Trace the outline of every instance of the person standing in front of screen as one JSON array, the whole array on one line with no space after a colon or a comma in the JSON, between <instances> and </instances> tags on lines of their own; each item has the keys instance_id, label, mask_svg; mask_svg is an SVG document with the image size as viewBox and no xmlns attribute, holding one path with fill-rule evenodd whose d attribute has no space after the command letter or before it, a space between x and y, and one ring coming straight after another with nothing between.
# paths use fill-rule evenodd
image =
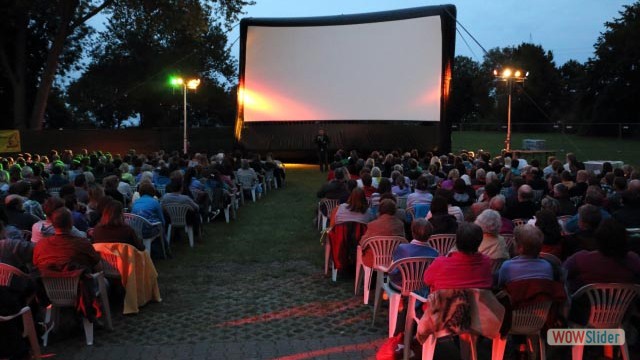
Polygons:
<instances>
[{"instance_id":1,"label":"person standing in front of screen","mask_svg":"<svg viewBox=\"0 0 640 360\"><path fill-rule=\"evenodd\" d=\"M329 167L328 158L328 147L330 140L323 129L320 129L314 141L317 146L318 159L320 167L320 171L323 172L328 171Z\"/></svg>"}]
</instances>

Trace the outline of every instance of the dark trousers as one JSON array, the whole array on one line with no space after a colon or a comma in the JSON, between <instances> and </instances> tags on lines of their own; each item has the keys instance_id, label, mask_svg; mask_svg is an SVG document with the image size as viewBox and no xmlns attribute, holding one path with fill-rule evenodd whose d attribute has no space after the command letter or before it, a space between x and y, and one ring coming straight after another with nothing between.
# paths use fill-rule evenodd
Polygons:
<instances>
[{"instance_id":1,"label":"dark trousers","mask_svg":"<svg viewBox=\"0 0 640 360\"><path fill-rule=\"evenodd\" d=\"M329 170L328 157L328 151L326 150L318 150L317 152L320 169L321 173Z\"/></svg>"}]
</instances>

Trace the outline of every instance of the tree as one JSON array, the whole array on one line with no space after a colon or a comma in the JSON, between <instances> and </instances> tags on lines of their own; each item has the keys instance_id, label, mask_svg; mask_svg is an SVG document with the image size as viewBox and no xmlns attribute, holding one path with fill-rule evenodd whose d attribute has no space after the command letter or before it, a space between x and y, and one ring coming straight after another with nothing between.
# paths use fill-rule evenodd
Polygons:
<instances>
[{"instance_id":1,"label":"tree","mask_svg":"<svg viewBox=\"0 0 640 360\"><path fill-rule=\"evenodd\" d=\"M0 39L0 63L4 80L12 95L13 127L21 129L28 127L35 129L42 129L47 104L56 76L67 72L81 55L82 41L90 31L84 23L98 13L112 2L112 0L97 1L91 0L60 0L56 1L40 0L14 0L5 2L0 9L0 28L2 32ZM33 103L31 121L26 122L27 107Z\"/></svg>"},{"instance_id":2,"label":"tree","mask_svg":"<svg viewBox=\"0 0 640 360\"><path fill-rule=\"evenodd\" d=\"M484 73L481 68L480 64L468 57L462 56L455 56L452 84L452 104L451 108L453 118L463 123L472 122L482 118L489 114L492 110L492 102L489 96L490 73Z\"/></svg>"},{"instance_id":3,"label":"tree","mask_svg":"<svg viewBox=\"0 0 640 360\"><path fill-rule=\"evenodd\" d=\"M172 91L167 87L167 78L171 75L196 76L204 80L196 94L189 94L189 104L207 101L208 106L198 106L198 111L191 111L190 124L208 124L212 118L220 117L220 111L205 111L212 100L219 99L218 106L228 106L229 91L224 84L235 80L236 68L228 48L226 32L239 17L242 7L253 2L241 0L231 0L216 2L192 0L171 1L167 0L155 1L152 6L144 2L122 0L108 10L109 19L105 30L99 33L96 44L92 51L93 58L86 72L69 87L70 101L77 110L92 118L101 126L117 126L124 120L134 115L139 115L141 127L175 125L181 117L182 98L180 89ZM219 94L211 99L210 94Z\"/></svg>"},{"instance_id":4,"label":"tree","mask_svg":"<svg viewBox=\"0 0 640 360\"><path fill-rule=\"evenodd\" d=\"M523 43L515 47L497 48L489 51L485 56L482 66L483 72L488 73L498 68L517 68L530 73L524 84L514 84L512 91L512 122L545 122L553 121L550 114L554 114L557 107L560 90L560 76L553 59L552 51L546 51L539 45ZM506 99L507 91L505 84L496 82L495 93L495 98L498 105L496 118L502 118L499 114L506 114L507 103Z\"/></svg>"},{"instance_id":5,"label":"tree","mask_svg":"<svg viewBox=\"0 0 640 360\"><path fill-rule=\"evenodd\" d=\"M578 117L580 100L584 94L584 90L586 86L587 69L585 65L573 60L569 60L559 69L561 81L560 95L557 108L557 118L565 122L575 122Z\"/></svg>"},{"instance_id":6,"label":"tree","mask_svg":"<svg viewBox=\"0 0 640 360\"><path fill-rule=\"evenodd\" d=\"M640 39L640 1L632 5L625 6L620 13L620 17L605 23L606 30L600 36L595 44L595 56L587 62L587 84L584 95L581 100L582 117L585 122L598 123L638 122L639 118L637 108L640 98ZM617 128L607 127L612 129L612 133L616 132ZM598 127L600 134L602 128Z\"/></svg>"}]
</instances>

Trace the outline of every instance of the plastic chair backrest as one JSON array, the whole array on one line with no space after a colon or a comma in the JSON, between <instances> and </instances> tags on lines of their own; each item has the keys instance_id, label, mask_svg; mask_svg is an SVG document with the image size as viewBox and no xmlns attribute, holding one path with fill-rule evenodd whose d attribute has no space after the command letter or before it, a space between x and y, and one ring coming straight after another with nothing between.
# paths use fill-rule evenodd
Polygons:
<instances>
[{"instance_id":1,"label":"plastic chair backrest","mask_svg":"<svg viewBox=\"0 0 640 360\"><path fill-rule=\"evenodd\" d=\"M59 187L52 187L54 188L50 188L46 191L53 197L59 197L59 195L61 188Z\"/></svg>"},{"instance_id":2,"label":"plastic chair backrest","mask_svg":"<svg viewBox=\"0 0 640 360\"><path fill-rule=\"evenodd\" d=\"M168 213L171 220L171 224L174 226L182 227L186 226L186 215L191 207L185 204L167 204L162 206Z\"/></svg>"},{"instance_id":3,"label":"plastic chair backrest","mask_svg":"<svg viewBox=\"0 0 640 360\"><path fill-rule=\"evenodd\" d=\"M370 248L373 256L373 268L380 266L388 267L392 262L392 255L399 244L408 242L405 238L396 236L374 236L364 240L361 245L362 249Z\"/></svg>"},{"instance_id":4,"label":"plastic chair backrest","mask_svg":"<svg viewBox=\"0 0 640 360\"><path fill-rule=\"evenodd\" d=\"M406 208L406 204L407 202L408 196L398 196L397 199L397 208L403 209Z\"/></svg>"},{"instance_id":5,"label":"plastic chair backrest","mask_svg":"<svg viewBox=\"0 0 640 360\"><path fill-rule=\"evenodd\" d=\"M455 245L456 239L456 234L437 234L429 237L427 244L438 251L439 256L446 256Z\"/></svg>"},{"instance_id":6,"label":"plastic chair backrest","mask_svg":"<svg viewBox=\"0 0 640 360\"><path fill-rule=\"evenodd\" d=\"M27 275L17 268L8 264L0 263L0 286L9 286L11 282L12 277L15 275L20 276L24 276L26 277Z\"/></svg>"},{"instance_id":7,"label":"plastic chair backrest","mask_svg":"<svg viewBox=\"0 0 640 360\"><path fill-rule=\"evenodd\" d=\"M502 236L504 240L506 245L510 252L514 246L514 237L513 233L501 233L500 236Z\"/></svg>"},{"instance_id":8,"label":"plastic chair backrest","mask_svg":"<svg viewBox=\"0 0 640 360\"><path fill-rule=\"evenodd\" d=\"M525 225L528 221L528 219L524 219L518 218L519 219L514 219L512 220L514 227L521 226L521 225Z\"/></svg>"},{"instance_id":9,"label":"plastic chair backrest","mask_svg":"<svg viewBox=\"0 0 640 360\"><path fill-rule=\"evenodd\" d=\"M83 271L81 270L71 272L61 273L53 277L49 275L46 276L42 275L42 281L48 297L52 305L62 307L75 306L78 292L78 287L79 279Z\"/></svg>"},{"instance_id":10,"label":"plastic chair backrest","mask_svg":"<svg viewBox=\"0 0 640 360\"><path fill-rule=\"evenodd\" d=\"M590 312L587 327L596 328L618 328L628 308L638 295L640 291L640 286L633 284L609 283L598 283L586 285L576 291L572 296L574 300L582 296L586 296L590 303Z\"/></svg>"},{"instance_id":11,"label":"plastic chair backrest","mask_svg":"<svg viewBox=\"0 0 640 360\"><path fill-rule=\"evenodd\" d=\"M562 261L556 256L552 254L544 252L540 252L539 255L539 257L546 260L556 267L561 267L562 265Z\"/></svg>"},{"instance_id":12,"label":"plastic chair backrest","mask_svg":"<svg viewBox=\"0 0 640 360\"><path fill-rule=\"evenodd\" d=\"M121 275L118 269L118 256L112 253L107 252L103 251L99 251L96 249L99 253L102 259L103 271L106 277L120 277Z\"/></svg>"},{"instance_id":13,"label":"plastic chair backrest","mask_svg":"<svg viewBox=\"0 0 640 360\"><path fill-rule=\"evenodd\" d=\"M134 214L128 213L124 213L123 215L126 224L130 226L135 232L139 239L144 239L143 234L143 230L146 225L149 229L152 225L148 220L141 216Z\"/></svg>"},{"instance_id":14,"label":"plastic chair backrest","mask_svg":"<svg viewBox=\"0 0 640 360\"><path fill-rule=\"evenodd\" d=\"M166 193L166 185L156 185L155 188L158 193L162 196Z\"/></svg>"},{"instance_id":15,"label":"plastic chair backrest","mask_svg":"<svg viewBox=\"0 0 640 360\"><path fill-rule=\"evenodd\" d=\"M329 217L335 207L339 206L339 200L337 199L330 199L324 198L319 201L318 205L318 209L320 212L325 211L326 211L325 216Z\"/></svg>"},{"instance_id":16,"label":"plastic chair backrest","mask_svg":"<svg viewBox=\"0 0 640 360\"><path fill-rule=\"evenodd\" d=\"M239 174L238 173L237 178L238 183L242 186L242 188L247 190L252 189L256 181L251 174Z\"/></svg>"},{"instance_id":17,"label":"plastic chair backrest","mask_svg":"<svg viewBox=\"0 0 640 360\"><path fill-rule=\"evenodd\" d=\"M423 282L424 274L428 266L432 263L435 258L433 257L408 257L396 261L391 264L387 272L391 273L394 269L398 269L402 277L402 287L401 292L402 296L407 296L414 291L422 288L425 286Z\"/></svg>"},{"instance_id":18,"label":"plastic chair backrest","mask_svg":"<svg viewBox=\"0 0 640 360\"><path fill-rule=\"evenodd\" d=\"M532 304L516 310L513 310L512 315L512 323L510 333L519 334L537 334L544 325L545 325L552 302L546 301Z\"/></svg>"}]
</instances>

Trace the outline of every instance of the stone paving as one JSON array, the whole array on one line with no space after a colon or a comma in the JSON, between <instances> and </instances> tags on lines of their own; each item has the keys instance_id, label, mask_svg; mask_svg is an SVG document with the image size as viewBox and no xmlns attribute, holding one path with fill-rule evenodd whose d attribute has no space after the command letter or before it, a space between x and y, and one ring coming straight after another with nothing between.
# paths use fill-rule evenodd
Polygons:
<instances>
[{"instance_id":1,"label":"stone paving","mask_svg":"<svg viewBox=\"0 0 640 360\"><path fill-rule=\"evenodd\" d=\"M138 315L124 316L120 313L114 314L114 332L97 328L93 347L85 345L81 327L69 323L66 329L75 333L52 337L45 352L56 354L56 358L73 359L332 359L358 359L373 358L377 349L386 336L384 310L376 327L371 327L371 307L363 305L361 296L353 296L353 280L340 280L334 285L317 267L304 261L264 264L203 264L183 265L179 269L161 275L160 282L163 302L147 304Z\"/></svg>"}]
</instances>

